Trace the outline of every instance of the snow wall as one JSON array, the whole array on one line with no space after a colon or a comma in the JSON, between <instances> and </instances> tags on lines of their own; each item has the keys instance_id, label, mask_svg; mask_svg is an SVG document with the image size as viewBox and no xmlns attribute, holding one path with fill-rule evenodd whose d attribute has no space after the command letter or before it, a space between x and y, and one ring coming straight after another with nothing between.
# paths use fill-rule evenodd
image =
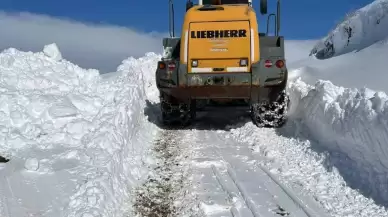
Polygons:
<instances>
[{"instance_id":1,"label":"snow wall","mask_svg":"<svg viewBox=\"0 0 388 217\"><path fill-rule=\"evenodd\" d=\"M366 88L359 89L353 88L346 88L335 86L329 81L319 81L313 86L305 84L302 80L298 80L291 83L289 87L290 95L293 104L290 111L290 119L299 125L300 129L295 133L301 133L309 139L315 144L316 151L330 152L331 165L336 167L349 185L353 188L359 189L363 194L374 199L378 203L388 204L388 189L386 185L388 181L388 96L383 92L376 92Z\"/></svg>"},{"instance_id":2,"label":"snow wall","mask_svg":"<svg viewBox=\"0 0 388 217\"><path fill-rule=\"evenodd\" d=\"M372 197L378 203L388 205L388 160L388 98L385 92L375 91L371 89L386 91L386 69L383 58L388 55L388 47L386 41L388 34L388 15L388 0L376 0L371 3L351 13L321 40L313 48L310 54L319 59L331 59L329 60L310 60L300 63L311 66L296 69L300 71L307 71L306 76L312 75L329 81L320 80L314 85L307 85L303 81L311 78L303 78L290 84L290 92L294 102L292 119L298 120L308 138L315 139L318 147L331 152L332 161L350 186L360 190L364 195ZM350 88L336 87L333 83L339 83Z\"/></svg>"},{"instance_id":3,"label":"snow wall","mask_svg":"<svg viewBox=\"0 0 388 217\"><path fill-rule=\"evenodd\" d=\"M0 54L0 155L12 160L5 164L6 178L11 192L3 192L10 202L17 198L22 198L16 208L7 212L21 217L40 210L42 215L59 216L120 216L123 212L122 207L129 207L131 188L140 183L147 174L146 164L149 147L153 139L154 126L147 121L144 111L148 97L146 87L152 88L154 63L159 56L151 54L139 59L128 58L118 68L118 72L102 79L97 70L84 70L62 58L55 44L46 46L43 52L36 53L19 51L15 49L7 49ZM27 172L32 176L24 176ZM32 183L34 187L26 187ZM23 189L28 190L28 196ZM40 176L33 176L36 172ZM0 181L5 184L5 179Z\"/></svg>"}]
</instances>

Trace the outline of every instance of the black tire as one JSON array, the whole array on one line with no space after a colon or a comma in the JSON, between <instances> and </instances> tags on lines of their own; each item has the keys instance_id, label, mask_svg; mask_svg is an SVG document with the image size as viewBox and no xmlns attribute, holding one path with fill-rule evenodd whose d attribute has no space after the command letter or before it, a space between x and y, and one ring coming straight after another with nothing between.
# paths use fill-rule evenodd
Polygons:
<instances>
[{"instance_id":1,"label":"black tire","mask_svg":"<svg viewBox=\"0 0 388 217\"><path fill-rule=\"evenodd\" d=\"M162 121L163 125L168 126L178 125L181 126L186 126L190 125L195 118L196 116L195 101L191 99L190 103L185 103L181 102L177 99L164 93L160 93L160 105L162 116Z\"/></svg>"},{"instance_id":2,"label":"black tire","mask_svg":"<svg viewBox=\"0 0 388 217\"><path fill-rule=\"evenodd\" d=\"M279 94L276 100L272 102L262 102L255 104L251 105L251 115L253 122L259 127L281 128L285 124L287 120L287 114L289 103L289 97L285 90L282 90Z\"/></svg>"}]
</instances>

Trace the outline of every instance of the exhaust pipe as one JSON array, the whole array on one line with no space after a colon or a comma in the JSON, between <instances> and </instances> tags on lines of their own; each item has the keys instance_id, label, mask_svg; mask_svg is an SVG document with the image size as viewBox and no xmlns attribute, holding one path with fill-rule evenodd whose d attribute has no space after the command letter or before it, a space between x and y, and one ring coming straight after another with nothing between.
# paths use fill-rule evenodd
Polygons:
<instances>
[{"instance_id":1,"label":"exhaust pipe","mask_svg":"<svg viewBox=\"0 0 388 217\"><path fill-rule=\"evenodd\" d=\"M280 16L281 18L280 9L280 0L277 0L277 20L276 18L277 22L277 30L276 34L278 37L280 30Z\"/></svg>"}]
</instances>

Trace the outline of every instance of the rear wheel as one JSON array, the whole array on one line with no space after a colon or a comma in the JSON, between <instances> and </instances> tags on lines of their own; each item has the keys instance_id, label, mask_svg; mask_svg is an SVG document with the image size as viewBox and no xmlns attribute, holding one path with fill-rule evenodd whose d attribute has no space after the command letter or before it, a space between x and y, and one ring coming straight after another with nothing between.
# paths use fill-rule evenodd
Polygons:
<instances>
[{"instance_id":1,"label":"rear wheel","mask_svg":"<svg viewBox=\"0 0 388 217\"><path fill-rule=\"evenodd\" d=\"M286 123L287 117L286 117L288 109L289 101L289 97L285 90L284 90L279 93L278 97L274 101L270 102L261 102L251 105L251 114L253 122L259 127L268 127L277 128L281 127Z\"/></svg>"},{"instance_id":2,"label":"rear wheel","mask_svg":"<svg viewBox=\"0 0 388 217\"><path fill-rule=\"evenodd\" d=\"M196 109L195 100L190 100L190 102L188 103L183 102L174 97L162 92L160 92L160 99L162 116L162 120L163 124L168 126L178 124L176 125L186 126L192 123L196 116Z\"/></svg>"}]
</instances>

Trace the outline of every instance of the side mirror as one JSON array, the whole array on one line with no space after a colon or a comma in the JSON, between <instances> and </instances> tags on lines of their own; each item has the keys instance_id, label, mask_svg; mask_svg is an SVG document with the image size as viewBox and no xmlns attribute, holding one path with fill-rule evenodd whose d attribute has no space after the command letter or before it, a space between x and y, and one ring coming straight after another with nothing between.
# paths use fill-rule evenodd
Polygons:
<instances>
[{"instance_id":1,"label":"side mirror","mask_svg":"<svg viewBox=\"0 0 388 217\"><path fill-rule=\"evenodd\" d=\"M261 14L265 15L266 13L267 15L267 0L260 0L260 10Z\"/></svg>"},{"instance_id":2,"label":"side mirror","mask_svg":"<svg viewBox=\"0 0 388 217\"><path fill-rule=\"evenodd\" d=\"M187 1L186 6L186 12L191 8L192 8L194 4L193 3L192 1Z\"/></svg>"}]
</instances>

